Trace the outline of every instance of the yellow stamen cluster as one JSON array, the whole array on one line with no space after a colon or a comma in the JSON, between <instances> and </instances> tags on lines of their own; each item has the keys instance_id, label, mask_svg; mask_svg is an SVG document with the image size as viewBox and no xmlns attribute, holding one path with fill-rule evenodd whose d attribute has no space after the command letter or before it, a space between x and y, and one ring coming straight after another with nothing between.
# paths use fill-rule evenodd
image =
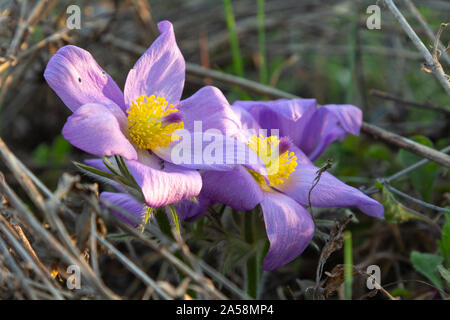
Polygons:
<instances>
[{"instance_id":1,"label":"yellow stamen cluster","mask_svg":"<svg viewBox=\"0 0 450 320\"><path fill-rule=\"evenodd\" d=\"M248 145L261 159L266 166L268 175L267 177L271 186L276 186L285 182L289 177L292 172L294 172L297 165L297 158L293 152L286 151L279 155L279 146L280 140L275 136L266 137L254 135L250 139ZM250 169L249 171L258 183L262 186L266 186L267 184L263 175Z\"/></svg>"},{"instance_id":2,"label":"yellow stamen cluster","mask_svg":"<svg viewBox=\"0 0 450 320\"><path fill-rule=\"evenodd\" d=\"M164 122L163 118L170 114L179 111L172 104L168 105L168 103L164 98L153 95L149 97L142 95L133 101L130 107L127 111L128 117L129 137L137 144L139 148L146 149L153 149L159 147L168 147L170 142L178 140L180 137L174 134L176 130L184 128L184 122Z\"/></svg>"}]
</instances>

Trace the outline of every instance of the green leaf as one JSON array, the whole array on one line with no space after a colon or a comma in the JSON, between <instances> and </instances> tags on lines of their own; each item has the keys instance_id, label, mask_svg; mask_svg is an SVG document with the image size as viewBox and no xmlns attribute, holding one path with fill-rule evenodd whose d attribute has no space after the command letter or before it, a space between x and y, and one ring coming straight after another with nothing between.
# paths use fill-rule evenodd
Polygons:
<instances>
[{"instance_id":1,"label":"green leaf","mask_svg":"<svg viewBox=\"0 0 450 320\"><path fill-rule=\"evenodd\" d=\"M115 180L115 176L114 175L95 168L89 166L78 162L73 162L75 166L76 166L83 171L87 171L87 172L98 176L107 178L111 180Z\"/></svg>"},{"instance_id":2,"label":"green leaf","mask_svg":"<svg viewBox=\"0 0 450 320\"><path fill-rule=\"evenodd\" d=\"M222 273L225 275L229 273L235 266L242 262L247 260L250 255L254 254L254 248L248 243L244 241L240 238L235 236L230 236L227 241L227 245L224 257L222 263Z\"/></svg>"},{"instance_id":3,"label":"green leaf","mask_svg":"<svg viewBox=\"0 0 450 320\"><path fill-rule=\"evenodd\" d=\"M450 284L450 269L446 269L444 266L440 265L438 266L438 270L443 279L448 283L446 284Z\"/></svg>"},{"instance_id":4,"label":"green leaf","mask_svg":"<svg viewBox=\"0 0 450 320\"><path fill-rule=\"evenodd\" d=\"M53 162L59 164L60 164L64 163L72 147L70 143L61 135L59 135L59 136L55 138L52 144L51 151L51 157Z\"/></svg>"},{"instance_id":5,"label":"green leaf","mask_svg":"<svg viewBox=\"0 0 450 320\"><path fill-rule=\"evenodd\" d=\"M450 214L446 214L445 216L446 218L446 222L442 230L442 235L441 240L438 240L438 244L440 249L441 254L445 260L444 260L448 267L450 264Z\"/></svg>"},{"instance_id":6,"label":"green leaf","mask_svg":"<svg viewBox=\"0 0 450 320\"><path fill-rule=\"evenodd\" d=\"M34 42L38 42L44 39L44 35L41 27L39 26L35 26L33 31L32 34L32 38Z\"/></svg>"},{"instance_id":7,"label":"green leaf","mask_svg":"<svg viewBox=\"0 0 450 320\"><path fill-rule=\"evenodd\" d=\"M378 181L376 181L375 184L376 188L380 191L382 191L384 187L382 183Z\"/></svg>"},{"instance_id":8,"label":"green leaf","mask_svg":"<svg viewBox=\"0 0 450 320\"><path fill-rule=\"evenodd\" d=\"M158 225L161 231L167 236L172 239L174 239L173 235L171 231L171 227L170 222L164 209L165 208L160 208L159 210L155 210L155 217Z\"/></svg>"},{"instance_id":9,"label":"green leaf","mask_svg":"<svg viewBox=\"0 0 450 320\"><path fill-rule=\"evenodd\" d=\"M383 185L382 194L382 203L385 209L385 219L392 223L400 223L405 222L411 219L415 219L422 220L418 216L411 213L408 209L395 199L394 195Z\"/></svg>"},{"instance_id":10,"label":"green leaf","mask_svg":"<svg viewBox=\"0 0 450 320\"><path fill-rule=\"evenodd\" d=\"M148 206L146 206L145 211L144 225L147 224L151 216L153 208Z\"/></svg>"},{"instance_id":11,"label":"green leaf","mask_svg":"<svg viewBox=\"0 0 450 320\"><path fill-rule=\"evenodd\" d=\"M103 163L107 168L109 171L115 175L119 176L120 175L118 171L117 173L115 166L113 165L108 157L103 157Z\"/></svg>"},{"instance_id":12,"label":"green leaf","mask_svg":"<svg viewBox=\"0 0 450 320\"><path fill-rule=\"evenodd\" d=\"M429 162L421 167L409 173L408 175L415 189L419 191L424 201L431 202L432 191L435 178L439 169L439 165L433 162ZM409 152L402 149L399 153L399 159L404 167L410 166L419 161L423 159L422 158ZM415 136L410 139L414 141L429 147L433 148L433 144L427 137L421 136Z\"/></svg>"},{"instance_id":13,"label":"green leaf","mask_svg":"<svg viewBox=\"0 0 450 320\"><path fill-rule=\"evenodd\" d=\"M391 291L391 295L395 297L402 297L407 298L411 296L411 292L403 288L396 288Z\"/></svg>"},{"instance_id":14,"label":"green leaf","mask_svg":"<svg viewBox=\"0 0 450 320\"><path fill-rule=\"evenodd\" d=\"M368 159L372 159L385 160L390 161L391 159L391 155L389 149L383 144L372 144L368 149L365 153L365 154Z\"/></svg>"},{"instance_id":15,"label":"green leaf","mask_svg":"<svg viewBox=\"0 0 450 320\"><path fill-rule=\"evenodd\" d=\"M411 254L410 259L415 269L429 279L439 290L443 289L442 279L440 278L440 274L438 270L438 266L441 265L444 259L440 256L432 254L426 253L421 253L417 251L413 251Z\"/></svg>"},{"instance_id":16,"label":"green leaf","mask_svg":"<svg viewBox=\"0 0 450 320\"><path fill-rule=\"evenodd\" d=\"M181 232L180 225L177 213L175 207L173 205L169 204L168 206L172 216L173 222L175 225L177 231L180 236L181 234Z\"/></svg>"},{"instance_id":17,"label":"green leaf","mask_svg":"<svg viewBox=\"0 0 450 320\"><path fill-rule=\"evenodd\" d=\"M120 156L115 155L114 158L118 168L122 176L131 181L134 181L134 179L129 170L124 159Z\"/></svg>"},{"instance_id":18,"label":"green leaf","mask_svg":"<svg viewBox=\"0 0 450 320\"><path fill-rule=\"evenodd\" d=\"M59 135L53 141L51 145L44 143L40 144L33 152L33 159L36 164L41 166L48 165L56 165L63 164L66 160L68 154L72 148L69 142L65 140L63 136Z\"/></svg>"},{"instance_id":19,"label":"green leaf","mask_svg":"<svg viewBox=\"0 0 450 320\"><path fill-rule=\"evenodd\" d=\"M225 18L227 26L232 56L235 74L241 77L244 75L243 60L240 51L238 38L236 30L235 21L231 0L223 0L223 4L225 13Z\"/></svg>"},{"instance_id":20,"label":"green leaf","mask_svg":"<svg viewBox=\"0 0 450 320\"><path fill-rule=\"evenodd\" d=\"M40 144L39 144L33 152L32 157L34 162L38 165L43 166L49 163L50 156L50 149L48 145L44 143Z\"/></svg>"}]
</instances>

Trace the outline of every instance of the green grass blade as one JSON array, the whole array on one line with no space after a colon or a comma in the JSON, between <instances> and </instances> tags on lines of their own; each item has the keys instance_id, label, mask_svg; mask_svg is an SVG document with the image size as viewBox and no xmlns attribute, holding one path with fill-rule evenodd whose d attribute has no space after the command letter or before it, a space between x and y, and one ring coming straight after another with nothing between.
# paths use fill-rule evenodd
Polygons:
<instances>
[{"instance_id":1,"label":"green grass blade","mask_svg":"<svg viewBox=\"0 0 450 320\"><path fill-rule=\"evenodd\" d=\"M345 289L345 300L352 300L352 286L353 278L352 280L353 272L353 263L352 240L352 235L350 231L344 231L344 267Z\"/></svg>"},{"instance_id":2,"label":"green grass blade","mask_svg":"<svg viewBox=\"0 0 450 320\"><path fill-rule=\"evenodd\" d=\"M265 14L264 10L265 6L265 0L257 0L257 14L258 36L258 47L261 60L260 63L260 82L263 84L267 84L268 80L268 74L266 58L266 46L265 23Z\"/></svg>"},{"instance_id":3,"label":"green grass blade","mask_svg":"<svg viewBox=\"0 0 450 320\"><path fill-rule=\"evenodd\" d=\"M172 218L178 233L179 234L181 235L180 223L179 222L177 213L173 205L168 205L169 208L172 215Z\"/></svg>"},{"instance_id":4,"label":"green grass blade","mask_svg":"<svg viewBox=\"0 0 450 320\"><path fill-rule=\"evenodd\" d=\"M78 162L73 161L73 164L77 167L83 171L85 171L98 176L107 178L113 180L115 180L115 176L111 174L92 167Z\"/></svg>"},{"instance_id":5,"label":"green grass blade","mask_svg":"<svg viewBox=\"0 0 450 320\"><path fill-rule=\"evenodd\" d=\"M223 2L225 13L226 22L228 30L233 61L234 69L237 76L244 77L242 58L240 52L238 39L236 31L235 21L232 7L231 0L223 0Z\"/></svg>"}]
</instances>

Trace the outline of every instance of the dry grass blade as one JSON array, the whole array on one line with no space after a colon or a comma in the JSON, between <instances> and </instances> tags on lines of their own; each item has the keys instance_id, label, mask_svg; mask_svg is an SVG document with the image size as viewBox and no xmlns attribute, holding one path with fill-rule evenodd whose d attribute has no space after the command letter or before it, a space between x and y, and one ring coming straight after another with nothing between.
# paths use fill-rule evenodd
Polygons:
<instances>
[{"instance_id":1,"label":"dry grass blade","mask_svg":"<svg viewBox=\"0 0 450 320\"><path fill-rule=\"evenodd\" d=\"M123 264L125 266L131 271L146 284L151 287L163 298L167 300L172 300L173 298L160 288L157 283L138 267L129 259L119 251L110 243L101 237L96 235L97 240L115 255Z\"/></svg>"},{"instance_id":2,"label":"dry grass blade","mask_svg":"<svg viewBox=\"0 0 450 320\"><path fill-rule=\"evenodd\" d=\"M4 261L9 268L18 276L17 278L21 281L22 285L25 290L25 292L30 299L32 299L36 300L37 298L36 294L34 292L31 288L26 281L26 277L27 278L24 274L21 269L14 260L8 249L8 247L4 241L0 238L0 251L2 254L2 260L5 259Z\"/></svg>"},{"instance_id":3,"label":"dry grass blade","mask_svg":"<svg viewBox=\"0 0 450 320\"><path fill-rule=\"evenodd\" d=\"M114 299L118 297L107 288L106 288L100 279L96 277L91 268L82 260L72 254L42 226L41 222L36 219L31 211L26 207L15 193L2 178L0 179L0 191L8 201L17 211L17 215L16 219L26 225L28 229L32 230L48 244L50 248L53 248L68 265L78 265L82 271L83 276L87 278L85 279L94 286L99 292L103 298Z\"/></svg>"},{"instance_id":4,"label":"dry grass blade","mask_svg":"<svg viewBox=\"0 0 450 320\"><path fill-rule=\"evenodd\" d=\"M55 230L61 237L64 245L61 244L39 226L39 222L35 219L4 181L0 189L13 206L20 214L17 219L28 226L27 228L39 234L44 233L43 238L52 243L55 249L66 258L68 264L84 264L84 259L75 259L74 256L80 256L79 251L73 245L62 220L55 213L61 209L71 220L75 214L60 201L70 192L68 191L80 181L64 174L57 191L53 193L44 185L14 156L2 141L3 145L1 155L13 171L14 175L23 181L22 185L28 188L31 195L41 194L36 188L36 184L49 199L45 201L42 196L36 204L44 207L49 213L45 216L50 219ZM178 244L156 232L165 241L169 241L185 254L192 265L196 266L196 272L174 256L171 251L146 238L142 234L125 224L115 221L121 229L125 230L145 244L158 252L173 265L193 280L203 292L205 296L209 296L220 299L226 299L226 296L215 289L211 282L200 273L202 268L215 277L226 287L240 296L246 298L247 296L222 276L218 277L219 273L215 272L192 255L182 239L178 239ZM157 283L150 278L138 267L99 235L95 232L93 220L89 228L91 237L112 251L118 259L156 293L166 299L173 299L159 287ZM88 272L88 281L102 291L106 297L114 297L109 290L96 280L99 273L98 266L93 268L97 271L93 273L88 265L84 265L83 273ZM99 206L91 199L84 199L93 207L94 211L99 211ZM154 235L155 230L148 226L147 227ZM94 219L93 213L90 219ZM52 293L57 294L57 290Z\"/></svg>"}]
</instances>

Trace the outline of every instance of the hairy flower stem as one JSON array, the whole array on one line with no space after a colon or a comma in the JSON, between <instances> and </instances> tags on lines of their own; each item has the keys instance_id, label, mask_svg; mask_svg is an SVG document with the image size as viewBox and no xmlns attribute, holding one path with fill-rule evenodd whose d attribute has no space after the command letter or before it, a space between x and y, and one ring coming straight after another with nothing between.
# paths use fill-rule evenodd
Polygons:
<instances>
[{"instance_id":1,"label":"hairy flower stem","mask_svg":"<svg viewBox=\"0 0 450 320\"><path fill-rule=\"evenodd\" d=\"M171 231L171 227L170 222L167 215L164 210L164 208L158 208L158 209L155 215L156 220L159 227L162 233L169 237L170 239L174 240L174 237Z\"/></svg>"},{"instance_id":2,"label":"hairy flower stem","mask_svg":"<svg viewBox=\"0 0 450 320\"><path fill-rule=\"evenodd\" d=\"M172 226L168 216L165 211L165 209L160 207L155 210L156 211L155 215L156 221L162 233L166 236L175 241L174 235L172 231ZM179 250L173 255L189 267L193 267L192 266L186 257ZM188 276L179 270L176 270L180 282L184 280ZM194 298L198 298L197 293L189 288L187 292L190 296ZM169 209L171 213L172 219L175 219L176 213L173 207L169 206ZM181 235L180 228L178 224L180 222L174 222L174 223L178 233Z\"/></svg>"}]
</instances>

